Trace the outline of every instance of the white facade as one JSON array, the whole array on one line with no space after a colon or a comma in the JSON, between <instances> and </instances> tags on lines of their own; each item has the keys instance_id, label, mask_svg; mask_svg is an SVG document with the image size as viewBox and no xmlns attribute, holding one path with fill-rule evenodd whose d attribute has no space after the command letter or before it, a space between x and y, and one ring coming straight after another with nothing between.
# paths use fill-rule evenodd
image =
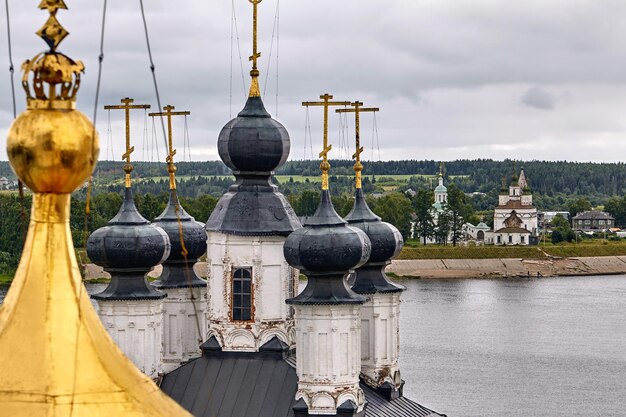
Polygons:
<instances>
[{"instance_id":1,"label":"white facade","mask_svg":"<svg viewBox=\"0 0 626 417\"><path fill-rule=\"evenodd\" d=\"M224 351L258 351L258 348L275 336L290 347L294 347L295 333L292 309L284 301L294 296L297 290L299 272L288 265L283 254L283 246L286 238L279 236L240 236L208 231L207 265L208 269L208 301L207 314L208 330L207 339L212 336L216 337ZM233 316L233 298L234 272L240 269L245 269L251 272L252 282L251 301L252 312L250 320L235 320Z\"/></svg>"},{"instance_id":2,"label":"white facade","mask_svg":"<svg viewBox=\"0 0 626 417\"><path fill-rule=\"evenodd\" d=\"M399 321L401 292L392 292L388 293L377 293L369 295L370 299L361 307L361 376L368 385L375 387L388 383L397 389L401 388L402 382L398 364L399 352Z\"/></svg>"},{"instance_id":3,"label":"white facade","mask_svg":"<svg viewBox=\"0 0 626 417\"><path fill-rule=\"evenodd\" d=\"M348 400L352 401L360 412L365 404L364 394L359 385L359 376L361 369L361 320L360 313L361 305L345 304L341 305L294 305L295 312L297 349L296 370L299 379L296 400L303 399L307 405L309 414L336 414L338 407Z\"/></svg>"},{"instance_id":4,"label":"white facade","mask_svg":"<svg viewBox=\"0 0 626 417\"><path fill-rule=\"evenodd\" d=\"M516 209L504 207L497 207L494 211L494 230L497 231L503 228L510 227L512 226L507 226L507 219L511 219L511 215L513 214L521 220L520 228L527 230L531 233L536 234L537 228L537 209L531 206L530 208L516 208Z\"/></svg>"},{"instance_id":5,"label":"white facade","mask_svg":"<svg viewBox=\"0 0 626 417\"><path fill-rule=\"evenodd\" d=\"M200 346L205 339L207 326L206 321L207 287L195 287L193 288L164 288L160 290L168 295L163 301L163 338L162 371L166 373L178 368L181 364L201 355Z\"/></svg>"},{"instance_id":6,"label":"white facade","mask_svg":"<svg viewBox=\"0 0 626 417\"><path fill-rule=\"evenodd\" d=\"M163 299L152 299L150 300L96 300L100 318L108 332L125 355L145 374L152 378L156 378L161 371L162 335Z\"/></svg>"},{"instance_id":7,"label":"white facade","mask_svg":"<svg viewBox=\"0 0 626 417\"><path fill-rule=\"evenodd\" d=\"M504 245L510 244L519 245L528 245L530 242L529 236L537 236L538 230L537 210L532 204L532 195L530 192L523 168L522 167L518 181L515 177L509 187L508 196L506 192L499 194L499 204L494 210L494 243Z\"/></svg>"}]
</instances>

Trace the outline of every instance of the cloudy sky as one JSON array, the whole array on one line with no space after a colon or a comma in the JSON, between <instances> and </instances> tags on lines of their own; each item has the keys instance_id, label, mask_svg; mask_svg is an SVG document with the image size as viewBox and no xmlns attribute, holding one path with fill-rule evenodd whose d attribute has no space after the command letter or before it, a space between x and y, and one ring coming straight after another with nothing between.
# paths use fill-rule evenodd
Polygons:
<instances>
[{"instance_id":1,"label":"cloudy sky","mask_svg":"<svg viewBox=\"0 0 626 417\"><path fill-rule=\"evenodd\" d=\"M292 139L291 159L303 159L306 111L300 104L328 91L340 100L359 100L382 109L376 117L381 159L419 159L496 158L595 161L623 161L626 157L626 3L622 0L384 0L280 0L278 30L273 31L278 0L264 0L260 7L259 37L261 85L267 109L287 127ZM243 107L247 88L251 42L251 5L245 0L234 0L239 39L231 40L232 0L145 0L146 13L162 102L193 113L188 120L192 159L197 160L217 159L216 140L221 127ZM138 1L108 0L105 51L100 104L115 104L126 95L157 108ZM65 0L70 10L58 12L59 21L72 33L58 49L86 64L86 72L79 96L79 108L92 117L103 1ZM34 33L46 21L46 13L36 9L39 0L9 0L15 67L45 48L43 42ZM4 10L0 38L0 140L2 147L12 118ZM107 112L99 110L97 126L101 137L101 158L121 156L123 140L122 112L111 112L111 146L108 142ZM144 111L136 111L132 119L136 159L150 159L155 153L151 120L144 135ZM322 117L321 107L309 109L314 150L320 149ZM372 158L373 120L369 113L362 118L362 130L367 158ZM333 114L330 120L330 140L338 151L342 138L340 117ZM182 157L183 120L177 120L175 127L178 155ZM17 75L18 112L24 109L24 95ZM349 138L353 137L353 119L348 119ZM162 149L163 137L155 138ZM242 86L242 64L246 87Z\"/></svg>"}]
</instances>

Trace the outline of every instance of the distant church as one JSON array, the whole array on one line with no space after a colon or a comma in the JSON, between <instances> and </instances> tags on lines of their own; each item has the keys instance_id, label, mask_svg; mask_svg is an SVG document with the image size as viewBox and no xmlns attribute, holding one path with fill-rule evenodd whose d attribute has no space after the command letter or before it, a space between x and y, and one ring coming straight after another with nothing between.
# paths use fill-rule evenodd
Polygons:
<instances>
[{"instance_id":1,"label":"distant church","mask_svg":"<svg viewBox=\"0 0 626 417\"><path fill-rule=\"evenodd\" d=\"M499 204L494 210L494 244L499 245L527 245L531 244L532 237L536 236L537 232L537 209L532 204L532 194L525 175L524 169L522 166L519 176L513 175L508 191L504 183L499 196Z\"/></svg>"}]
</instances>

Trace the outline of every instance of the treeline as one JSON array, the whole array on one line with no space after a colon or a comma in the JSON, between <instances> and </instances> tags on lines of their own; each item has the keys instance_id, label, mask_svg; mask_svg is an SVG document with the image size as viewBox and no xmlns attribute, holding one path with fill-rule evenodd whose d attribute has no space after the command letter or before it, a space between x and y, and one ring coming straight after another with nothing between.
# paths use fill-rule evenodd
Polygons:
<instances>
[{"instance_id":1,"label":"treeline","mask_svg":"<svg viewBox=\"0 0 626 417\"><path fill-rule=\"evenodd\" d=\"M463 192L496 192L501 186L503 178L510 179L513 172L518 173L520 168L524 166L531 187L534 193L551 198L561 195L587 196L592 203L626 193L626 163L587 163L560 161L528 161L524 162L511 160L497 161L485 159L457 160L444 163L445 174L448 181L453 180ZM436 175L439 170L439 162L432 160L403 160L401 161L365 161L365 174L378 176L391 175L402 175L429 176ZM207 161L203 162L177 162L177 176L208 177L230 175L230 170L220 161ZM288 161L276 174L312 176L319 175L319 161L309 160L307 161ZM167 172L165 163L149 162L134 162L135 170L133 174L136 179L158 177L165 177ZM103 183L120 178L123 162L99 161L93 177ZM343 160L331 160L331 174L339 176L352 174L353 161ZM0 175L15 179L6 161L0 161Z\"/></svg>"}]
</instances>

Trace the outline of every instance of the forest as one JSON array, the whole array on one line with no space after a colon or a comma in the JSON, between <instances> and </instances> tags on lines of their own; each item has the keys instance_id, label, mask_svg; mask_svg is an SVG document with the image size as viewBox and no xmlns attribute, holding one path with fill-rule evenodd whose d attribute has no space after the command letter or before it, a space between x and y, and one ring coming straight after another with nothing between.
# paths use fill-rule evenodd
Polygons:
<instances>
[{"instance_id":1,"label":"forest","mask_svg":"<svg viewBox=\"0 0 626 417\"><path fill-rule=\"evenodd\" d=\"M616 218L616 225L626 226L626 165L621 163L582 163L562 161L498 161L481 159L444 162L443 169L445 181L451 195L448 213L452 233L459 230L463 221L478 222L481 218L489 225L501 186L523 167L533 193L534 204L540 210L565 210L572 214L593 207L603 207ZM385 220L395 225L408 239L411 220L427 222L427 211L432 201L432 191L441 165L436 161L365 161L363 186L372 209ZM123 177L122 162L100 161L92 177L90 216L85 215L87 187L82 187L73 194L70 225L76 248L83 247L87 235L102 226L117 213L122 201ZM234 181L230 170L220 161L177 163L178 192L185 209L200 222L205 222L221 196ZM27 190L21 199L16 190L0 192L0 274L11 274L17 265L30 212L31 196ZM299 216L308 216L314 213L319 197L319 161L289 161L276 172L275 182ZM137 208L147 219L152 220L159 215L166 205L168 196L166 163L134 162L133 185ZM345 216L352 207L354 187L352 160L332 160L330 182L333 201L339 214ZM7 161L0 161L0 177L16 179ZM446 234L425 226L419 233Z\"/></svg>"}]
</instances>

